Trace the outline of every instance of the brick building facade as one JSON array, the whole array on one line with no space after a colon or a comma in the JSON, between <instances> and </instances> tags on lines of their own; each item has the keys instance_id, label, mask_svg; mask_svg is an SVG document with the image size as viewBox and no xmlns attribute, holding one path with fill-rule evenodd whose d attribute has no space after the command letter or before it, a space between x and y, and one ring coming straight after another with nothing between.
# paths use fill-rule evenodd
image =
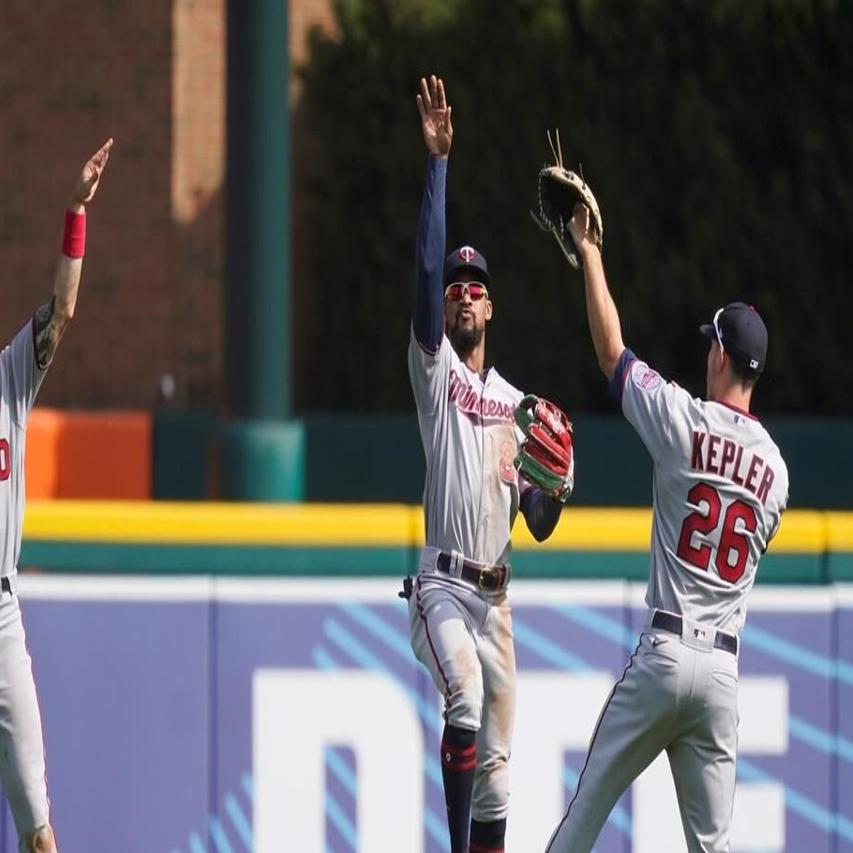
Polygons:
<instances>
[{"instance_id":1,"label":"brick building facade","mask_svg":"<svg viewBox=\"0 0 853 853\"><path fill-rule=\"evenodd\" d=\"M223 400L223 323L226 0L178 0L59 2L40 12L25 0L5 0L0 18L0 93L4 115L0 135L4 155L0 164L0 262L3 278L3 310L0 314L0 339L7 340L50 295L65 201L78 167L110 135L117 139L109 167L90 214L88 247L77 313L40 395L40 404L84 408L151 407L157 404L162 376L173 376L177 405L218 409ZM291 0L289 20L292 59L299 62L308 26L331 21L329 0ZM292 148L297 159L301 147L296 137ZM296 195L299 168L293 168Z\"/></svg>"}]
</instances>

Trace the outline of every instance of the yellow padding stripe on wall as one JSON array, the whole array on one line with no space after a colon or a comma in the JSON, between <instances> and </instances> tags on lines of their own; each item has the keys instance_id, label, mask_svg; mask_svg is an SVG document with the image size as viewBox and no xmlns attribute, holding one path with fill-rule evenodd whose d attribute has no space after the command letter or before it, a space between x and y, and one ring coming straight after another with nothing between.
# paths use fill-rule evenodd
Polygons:
<instances>
[{"instance_id":1,"label":"yellow padding stripe on wall","mask_svg":"<svg viewBox=\"0 0 853 853\"><path fill-rule=\"evenodd\" d=\"M23 537L33 540L54 540L104 542L138 542L186 544L295 545L353 545L380 546L407 545L416 538L415 516L410 507L403 505L372 505L219 503L122 502L118 501L32 501L27 507Z\"/></svg>"},{"instance_id":2,"label":"yellow padding stripe on wall","mask_svg":"<svg viewBox=\"0 0 853 853\"><path fill-rule=\"evenodd\" d=\"M648 551L650 539L651 511L646 509L574 508L567 506L563 511L558 527L545 543L537 543L527 528L523 518L518 517L513 532L514 547L551 550L597 550L620 551Z\"/></svg>"},{"instance_id":3,"label":"yellow padding stripe on wall","mask_svg":"<svg viewBox=\"0 0 853 853\"><path fill-rule=\"evenodd\" d=\"M127 502L115 501L30 501L27 507L23 536L31 540L257 545L406 547L423 544L423 516L421 507L393 504L295 504ZM568 505L556 530L546 543L536 543L519 517L512 536L515 547L554 550L645 551L649 550L651 513L646 509L578 508ZM818 553L828 550L853 551L853 513L828 513L802 510L786 512L780 532L770 547L773 552Z\"/></svg>"},{"instance_id":4,"label":"yellow padding stripe on wall","mask_svg":"<svg viewBox=\"0 0 853 853\"><path fill-rule=\"evenodd\" d=\"M513 534L513 543L516 547L558 550L649 551L651 538L651 511L646 509L568 508L564 510L559 526L545 543L536 543L522 519L517 522ZM820 553L826 549L827 539L825 513L803 510L786 512L779 532L769 548L775 552Z\"/></svg>"},{"instance_id":5,"label":"yellow padding stripe on wall","mask_svg":"<svg viewBox=\"0 0 853 853\"><path fill-rule=\"evenodd\" d=\"M829 512L825 514L827 520L828 534L827 550L837 552L853 552L853 512Z\"/></svg>"},{"instance_id":6,"label":"yellow padding stripe on wall","mask_svg":"<svg viewBox=\"0 0 853 853\"><path fill-rule=\"evenodd\" d=\"M779 532L771 542L768 550L774 552L783 552L820 553L828 550L828 521L826 512L800 510L796 511L792 510L784 514Z\"/></svg>"}]
</instances>

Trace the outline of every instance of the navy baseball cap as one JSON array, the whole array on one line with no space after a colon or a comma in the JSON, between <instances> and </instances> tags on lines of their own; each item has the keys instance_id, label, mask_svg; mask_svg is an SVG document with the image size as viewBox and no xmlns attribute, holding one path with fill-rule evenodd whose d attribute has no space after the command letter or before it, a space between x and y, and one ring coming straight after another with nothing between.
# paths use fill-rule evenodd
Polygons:
<instances>
[{"instance_id":1,"label":"navy baseball cap","mask_svg":"<svg viewBox=\"0 0 853 853\"><path fill-rule=\"evenodd\" d=\"M725 351L742 367L761 373L765 367L768 341L768 334L763 319L754 307L741 302L733 302L718 310L710 324L704 324L700 326L701 333L712 340L717 340Z\"/></svg>"},{"instance_id":2,"label":"navy baseball cap","mask_svg":"<svg viewBox=\"0 0 853 853\"><path fill-rule=\"evenodd\" d=\"M484 284L489 287L491 283L486 261L482 254L472 247L467 245L463 245L449 254L444 262L444 274L443 278L445 286L453 282L460 271L465 270L476 272Z\"/></svg>"}]
</instances>

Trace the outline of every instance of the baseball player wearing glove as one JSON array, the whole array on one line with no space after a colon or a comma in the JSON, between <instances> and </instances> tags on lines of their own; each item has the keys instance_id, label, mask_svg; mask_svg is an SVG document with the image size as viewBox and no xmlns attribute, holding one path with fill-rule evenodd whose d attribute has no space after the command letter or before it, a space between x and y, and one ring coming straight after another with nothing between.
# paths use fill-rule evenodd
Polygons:
<instances>
[{"instance_id":1,"label":"baseball player wearing glove","mask_svg":"<svg viewBox=\"0 0 853 853\"><path fill-rule=\"evenodd\" d=\"M575 206L578 202L589 210L590 224L590 239L601 252L603 245L603 222L596 198L581 175L564 168L558 130L552 140L549 130L547 137L556 163L545 166L540 170L537 183L538 209L530 213L542 230L552 234L570 265L577 270L583 266L583 258L576 244L569 226Z\"/></svg>"},{"instance_id":2,"label":"baseball player wearing glove","mask_svg":"<svg viewBox=\"0 0 853 853\"><path fill-rule=\"evenodd\" d=\"M572 424L566 415L554 404L533 395L526 395L515 409L515 419L524 436L515 463L524 479L555 500L564 503L572 493L574 482L574 462L572 436Z\"/></svg>"},{"instance_id":3,"label":"baseball player wearing glove","mask_svg":"<svg viewBox=\"0 0 853 853\"><path fill-rule=\"evenodd\" d=\"M109 139L84 166L73 188L65 218L65 229L50 302L38 309L0 354L0 457L0 509L6 522L0 550L0 739L0 777L15 822L20 853L56 853L57 848L50 822L40 713L17 595L17 562L20 551L24 504L24 442L28 416L60 339L74 312L83 263L86 223L85 208L95 194L113 143Z\"/></svg>"},{"instance_id":4,"label":"baseball player wearing glove","mask_svg":"<svg viewBox=\"0 0 853 853\"><path fill-rule=\"evenodd\" d=\"M768 432L750 412L752 393L767 359L767 330L757 310L740 302L721 307L700 330L709 340L706 368L706 399L695 398L644 363L623 342L619 315L607 285L600 249L601 222L589 202L581 196L556 216L583 268L588 321L597 359L624 414L647 448L654 463L650 578L646 592L647 619L636 648L601 712L574 795L547 847L547 853L589 853L605 820L623 791L665 749L673 775L688 852L693 853L728 853L734 793L738 719L737 694L740 635L746 616L747 597L755 580L759 559L778 530L788 497L788 474L784 460Z\"/></svg>"},{"instance_id":5,"label":"baseball player wearing glove","mask_svg":"<svg viewBox=\"0 0 853 853\"><path fill-rule=\"evenodd\" d=\"M471 246L462 246L445 257L445 180L453 130L443 82L434 76L421 82L417 103L429 158L416 242L416 295L407 360L427 465L424 499L426 540L416 581L406 585L413 652L429 671L444 700L445 725L441 745L441 763L452 852L497 853L503 851L509 800L508 762L515 703L516 670L507 587L510 577L510 532L519 508L538 541L549 537L572 488L573 463L569 421L547 402L524 396L484 362L486 325L492 316L491 279L485 258ZM526 435L515 424L518 416Z\"/></svg>"}]
</instances>

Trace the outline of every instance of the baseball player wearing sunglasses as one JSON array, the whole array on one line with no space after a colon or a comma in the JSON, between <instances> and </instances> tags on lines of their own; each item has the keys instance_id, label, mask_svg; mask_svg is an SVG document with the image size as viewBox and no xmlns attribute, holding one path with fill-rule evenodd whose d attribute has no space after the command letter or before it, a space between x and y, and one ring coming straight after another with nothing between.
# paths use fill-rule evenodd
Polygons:
<instances>
[{"instance_id":1,"label":"baseball player wearing sunglasses","mask_svg":"<svg viewBox=\"0 0 853 853\"><path fill-rule=\"evenodd\" d=\"M410 630L413 652L429 671L444 700L444 727L441 745L441 763L452 851L503 852L509 801L508 763L515 704L516 669L507 588L510 578L510 533L519 508L537 540L546 539L556 526L569 486L558 500L527 482L514 465L519 449L519 433L513 418L524 395L485 363L485 329L492 316L491 279L485 257L468 244L445 255L445 181L452 136L451 113L441 79L421 80L417 102L429 157L416 246L416 298L407 360L427 465L424 499L426 542L414 584L408 579L403 595L409 599Z\"/></svg>"},{"instance_id":2,"label":"baseball player wearing sunglasses","mask_svg":"<svg viewBox=\"0 0 853 853\"><path fill-rule=\"evenodd\" d=\"M453 302L461 301L467 295L474 303L483 299L488 299L488 291L485 285L480 282L473 281L465 282L460 281L449 284L445 290L445 300Z\"/></svg>"}]
</instances>

